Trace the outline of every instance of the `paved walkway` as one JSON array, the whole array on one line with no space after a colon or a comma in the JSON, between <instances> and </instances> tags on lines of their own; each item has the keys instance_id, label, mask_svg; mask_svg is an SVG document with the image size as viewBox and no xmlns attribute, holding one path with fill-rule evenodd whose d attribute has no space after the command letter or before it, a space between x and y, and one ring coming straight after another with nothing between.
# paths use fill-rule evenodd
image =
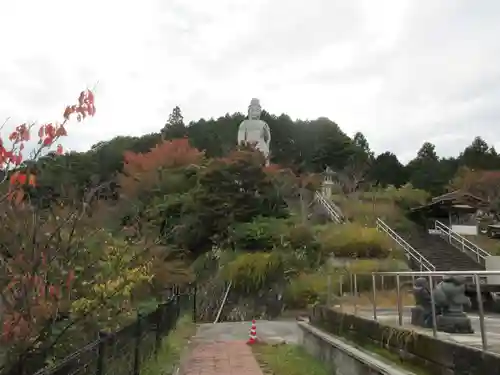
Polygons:
<instances>
[{"instance_id":1,"label":"paved walkway","mask_svg":"<svg viewBox=\"0 0 500 375\"><path fill-rule=\"evenodd\" d=\"M262 371L254 357L250 346L246 345L251 324L247 322L201 324L198 328L197 333L193 340L191 351L183 362L181 375L262 375ZM297 342L299 330L295 321L286 322L272 321L257 321L257 335L259 339L268 342Z\"/></svg>"},{"instance_id":2,"label":"paved walkway","mask_svg":"<svg viewBox=\"0 0 500 375\"><path fill-rule=\"evenodd\" d=\"M225 341L227 342L204 343L200 343L194 347L187 359L187 362L183 370L183 375L262 375L262 372L252 353L251 348L245 342L237 341Z\"/></svg>"}]
</instances>

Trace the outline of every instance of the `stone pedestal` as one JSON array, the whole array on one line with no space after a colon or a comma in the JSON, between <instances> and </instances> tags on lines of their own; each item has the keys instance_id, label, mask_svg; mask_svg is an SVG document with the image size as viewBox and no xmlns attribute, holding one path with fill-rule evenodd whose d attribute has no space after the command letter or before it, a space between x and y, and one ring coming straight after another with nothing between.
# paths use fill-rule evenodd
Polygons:
<instances>
[{"instance_id":1,"label":"stone pedestal","mask_svg":"<svg viewBox=\"0 0 500 375\"><path fill-rule=\"evenodd\" d=\"M416 306L411 308L411 324L417 326L424 327L425 325L424 319L425 317L425 311L423 307L419 306Z\"/></svg>"},{"instance_id":2,"label":"stone pedestal","mask_svg":"<svg viewBox=\"0 0 500 375\"><path fill-rule=\"evenodd\" d=\"M474 330L472 329L471 320L467 315L463 314L445 314L437 316L437 330L442 332L451 333L473 334Z\"/></svg>"}]
</instances>

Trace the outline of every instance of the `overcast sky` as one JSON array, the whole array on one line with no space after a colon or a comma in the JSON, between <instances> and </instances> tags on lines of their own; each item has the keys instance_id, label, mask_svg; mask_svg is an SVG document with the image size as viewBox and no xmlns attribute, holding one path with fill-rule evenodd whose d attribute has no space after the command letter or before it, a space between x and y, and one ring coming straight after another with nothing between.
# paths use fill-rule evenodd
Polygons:
<instances>
[{"instance_id":1,"label":"overcast sky","mask_svg":"<svg viewBox=\"0 0 500 375\"><path fill-rule=\"evenodd\" d=\"M48 121L57 119L66 103L74 100L82 88L96 86L97 117L84 124L71 126L65 146L82 151L98 141L121 134L136 135L160 130L174 105L179 105L187 121L239 111L245 112L252 96L260 98L263 108L274 114L287 113L293 118L313 119L322 116L331 118L349 135L362 130L375 152L392 151L405 161L411 159L424 141L434 142L440 155L456 154L478 134L500 149L500 0L436 0L382 0L95 0L1 0L0 8L0 120L11 116L10 125L29 120Z\"/></svg>"}]
</instances>

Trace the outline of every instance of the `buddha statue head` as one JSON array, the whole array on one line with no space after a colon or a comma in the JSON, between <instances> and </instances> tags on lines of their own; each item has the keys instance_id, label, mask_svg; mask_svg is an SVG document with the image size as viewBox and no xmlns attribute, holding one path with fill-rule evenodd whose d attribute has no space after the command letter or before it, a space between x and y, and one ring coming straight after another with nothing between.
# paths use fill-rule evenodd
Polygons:
<instances>
[{"instance_id":1,"label":"buddha statue head","mask_svg":"<svg viewBox=\"0 0 500 375\"><path fill-rule=\"evenodd\" d=\"M253 98L248 108L248 118L251 120L259 120L262 111L259 99Z\"/></svg>"}]
</instances>

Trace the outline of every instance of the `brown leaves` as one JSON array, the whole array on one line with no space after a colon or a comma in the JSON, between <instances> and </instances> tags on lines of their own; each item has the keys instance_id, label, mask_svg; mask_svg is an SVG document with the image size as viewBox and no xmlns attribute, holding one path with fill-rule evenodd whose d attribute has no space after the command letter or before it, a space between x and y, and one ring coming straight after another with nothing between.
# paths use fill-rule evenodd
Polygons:
<instances>
[{"instance_id":1,"label":"brown leaves","mask_svg":"<svg viewBox=\"0 0 500 375\"><path fill-rule=\"evenodd\" d=\"M488 201L492 202L498 200L500 197L500 171L496 170L489 171L479 170L473 170L463 166L459 171L455 177L450 183L449 190L460 190L471 194Z\"/></svg>"},{"instance_id":2,"label":"brown leaves","mask_svg":"<svg viewBox=\"0 0 500 375\"><path fill-rule=\"evenodd\" d=\"M63 291L69 290L65 296L69 296L70 276L66 276L66 283L57 280L64 280L64 278L56 276L54 267L47 261L47 257L43 251L36 259L27 257L22 251L14 257L6 260L5 267L2 271L4 279L9 280L7 285L1 289L3 306L2 329L1 336L4 342L14 341L18 342L26 340L37 332L36 328L42 321L53 318L58 311L60 302L63 297Z\"/></svg>"}]
</instances>

